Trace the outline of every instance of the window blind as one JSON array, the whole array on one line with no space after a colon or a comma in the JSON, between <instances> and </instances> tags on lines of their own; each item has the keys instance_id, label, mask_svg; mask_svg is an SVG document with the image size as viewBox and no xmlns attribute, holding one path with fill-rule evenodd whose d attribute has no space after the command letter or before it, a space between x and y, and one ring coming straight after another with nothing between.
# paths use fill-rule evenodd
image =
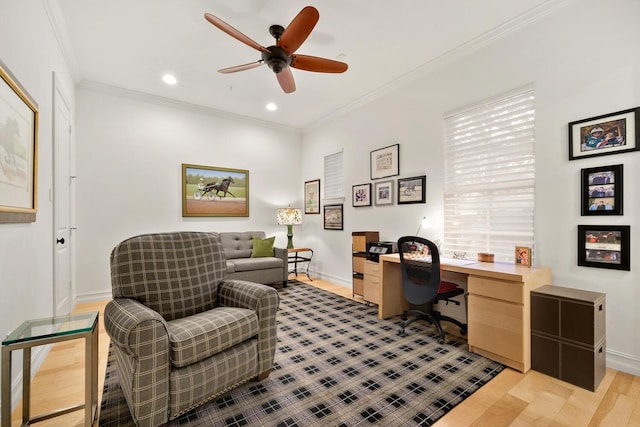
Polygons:
<instances>
[{"instance_id":1,"label":"window blind","mask_svg":"<svg viewBox=\"0 0 640 427\"><path fill-rule=\"evenodd\" d=\"M455 257L465 254L466 259L475 259L477 251L494 253L496 261L515 261L515 246L534 247L535 201L534 110L535 91L526 91L461 112L445 117L445 192L443 254L447 257Z\"/></svg>"},{"instance_id":2,"label":"window blind","mask_svg":"<svg viewBox=\"0 0 640 427\"><path fill-rule=\"evenodd\" d=\"M329 201L342 202L344 199L344 189L343 162L343 150L335 153L324 156L324 195L323 199L325 202Z\"/></svg>"}]
</instances>

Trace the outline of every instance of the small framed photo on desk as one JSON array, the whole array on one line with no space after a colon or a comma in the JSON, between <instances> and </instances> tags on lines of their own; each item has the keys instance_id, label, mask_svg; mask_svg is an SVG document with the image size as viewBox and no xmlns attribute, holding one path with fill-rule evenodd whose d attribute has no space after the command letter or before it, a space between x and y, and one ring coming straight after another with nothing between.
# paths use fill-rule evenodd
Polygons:
<instances>
[{"instance_id":1,"label":"small framed photo on desk","mask_svg":"<svg viewBox=\"0 0 640 427\"><path fill-rule=\"evenodd\" d=\"M515 249L515 263L520 265L531 266L531 248L522 246L517 246Z\"/></svg>"}]
</instances>

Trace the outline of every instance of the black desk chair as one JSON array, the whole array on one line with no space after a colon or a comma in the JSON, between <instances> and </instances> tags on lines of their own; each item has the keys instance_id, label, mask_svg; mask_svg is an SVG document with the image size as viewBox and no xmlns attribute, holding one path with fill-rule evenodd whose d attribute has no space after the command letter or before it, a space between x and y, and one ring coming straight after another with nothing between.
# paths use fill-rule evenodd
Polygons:
<instances>
[{"instance_id":1,"label":"black desk chair","mask_svg":"<svg viewBox=\"0 0 640 427\"><path fill-rule=\"evenodd\" d=\"M437 311L433 310L433 303L444 301L460 305L460 301L451 299L466 292L461 288L456 283L441 281L440 260L438 249L434 243L426 239L415 236L403 236L397 242L401 264L403 293L408 302L413 306L421 306L427 304L431 307L428 312L416 309L411 309L402 313L399 335L404 337L406 327L417 320L425 320L436 327L439 337L438 341L441 345L445 340L445 334L441 326L440 321L447 321L459 326L462 334L466 334L467 325L447 316L442 315ZM408 321L409 314L415 316ZM428 253L424 248L428 248Z\"/></svg>"}]
</instances>

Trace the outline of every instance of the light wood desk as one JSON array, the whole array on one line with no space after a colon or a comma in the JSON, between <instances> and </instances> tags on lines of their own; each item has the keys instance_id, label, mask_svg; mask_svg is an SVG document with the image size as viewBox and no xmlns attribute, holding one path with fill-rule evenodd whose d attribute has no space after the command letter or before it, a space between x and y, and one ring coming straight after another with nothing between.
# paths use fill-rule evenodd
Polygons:
<instances>
[{"instance_id":1,"label":"light wood desk","mask_svg":"<svg viewBox=\"0 0 640 427\"><path fill-rule=\"evenodd\" d=\"M457 260L449 261L445 259L441 264L441 271L459 273L467 276L468 294L468 337L469 351L479 354L523 372L529 371L531 364L530 291L541 286L551 284L551 269L544 267L529 267L507 263L492 263L468 261L468 264ZM409 306L403 295L399 254L380 255L379 318L387 318L401 314Z\"/></svg>"}]
</instances>

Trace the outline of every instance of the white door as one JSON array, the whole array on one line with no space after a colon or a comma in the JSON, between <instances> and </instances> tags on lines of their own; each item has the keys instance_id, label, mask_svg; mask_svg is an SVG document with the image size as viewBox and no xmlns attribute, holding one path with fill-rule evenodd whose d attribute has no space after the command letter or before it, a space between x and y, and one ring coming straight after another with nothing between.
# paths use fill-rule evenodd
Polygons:
<instances>
[{"instance_id":1,"label":"white door","mask_svg":"<svg viewBox=\"0 0 640 427\"><path fill-rule=\"evenodd\" d=\"M71 211L72 195L71 188L72 184L71 163L71 113L69 105L54 74L54 115L53 120L54 134L53 149L54 189L53 194L54 218L54 315L66 315L72 310L72 261L71 250L72 236Z\"/></svg>"}]
</instances>

